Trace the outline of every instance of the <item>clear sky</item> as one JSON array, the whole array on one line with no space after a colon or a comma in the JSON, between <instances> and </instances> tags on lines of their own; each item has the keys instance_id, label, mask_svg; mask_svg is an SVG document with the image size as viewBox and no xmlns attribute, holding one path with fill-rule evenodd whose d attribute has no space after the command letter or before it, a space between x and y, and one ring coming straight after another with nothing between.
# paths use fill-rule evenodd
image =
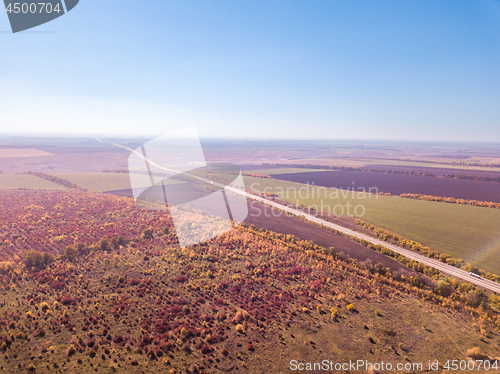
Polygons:
<instances>
[{"instance_id":1,"label":"clear sky","mask_svg":"<svg viewBox=\"0 0 500 374\"><path fill-rule=\"evenodd\" d=\"M79 5L63 17L28 32L11 35L6 12L0 11L0 132L47 133L87 133L137 135L161 134L183 126L196 125L203 136L344 139L402 139L500 141L500 0L428 1L417 0L377 1L290 0L282 1L226 1L112 0L100 1L80 0Z\"/></svg>"}]
</instances>

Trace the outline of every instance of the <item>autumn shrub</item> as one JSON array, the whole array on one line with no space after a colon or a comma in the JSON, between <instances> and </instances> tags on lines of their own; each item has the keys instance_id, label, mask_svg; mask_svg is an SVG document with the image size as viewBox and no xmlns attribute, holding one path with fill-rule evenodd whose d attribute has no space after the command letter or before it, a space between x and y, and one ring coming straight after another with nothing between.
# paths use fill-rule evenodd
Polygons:
<instances>
[{"instance_id":1,"label":"autumn shrub","mask_svg":"<svg viewBox=\"0 0 500 374\"><path fill-rule=\"evenodd\" d=\"M170 310L171 313L175 315L178 314L179 314L183 311L182 310L179 306L175 305L176 306L173 306Z\"/></svg>"},{"instance_id":2,"label":"autumn shrub","mask_svg":"<svg viewBox=\"0 0 500 374\"><path fill-rule=\"evenodd\" d=\"M77 251L73 246L66 246L66 247L63 254L64 258L65 258L68 260L73 260L76 256L78 252Z\"/></svg>"},{"instance_id":3,"label":"autumn shrub","mask_svg":"<svg viewBox=\"0 0 500 374\"><path fill-rule=\"evenodd\" d=\"M235 330L239 333L244 333L244 328L242 324L237 324L235 328Z\"/></svg>"},{"instance_id":4,"label":"autumn shrub","mask_svg":"<svg viewBox=\"0 0 500 374\"><path fill-rule=\"evenodd\" d=\"M45 330L43 328L39 328L35 331L34 335L37 337L43 338L46 334Z\"/></svg>"},{"instance_id":5,"label":"autumn shrub","mask_svg":"<svg viewBox=\"0 0 500 374\"><path fill-rule=\"evenodd\" d=\"M50 287L56 290L60 290L60 289L64 288L65 284L64 282L60 281L54 281L50 283Z\"/></svg>"},{"instance_id":6,"label":"autumn shrub","mask_svg":"<svg viewBox=\"0 0 500 374\"><path fill-rule=\"evenodd\" d=\"M331 316L332 318L336 318L340 314L337 308L331 308Z\"/></svg>"},{"instance_id":7,"label":"autumn shrub","mask_svg":"<svg viewBox=\"0 0 500 374\"><path fill-rule=\"evenodd\" d=\"M241 287L237 285L236 285L232 287L231 286L230 293L239 293L241 291Z\"/></svg>"},{"instance_id":8,"label":"autumn shrub","mask_svg":"<svg viewBox=\"0 0 500 374\"><path fill-rule=\"evenodd\" d=\"M433 292L441 296L446 297L450 296L453 292L454 291L450 284L444 280L440 280L435 287L434 286Z\"/></svg>"},{"instance_id":9,"label":"autumn shrub","mask_svg":"<svg viewBox=\"0 0 500 374\"><path fill-rule=\"evenodd\" d=\"M211 353L212 349L208 346L205 345L205 347L204 345L201 349L201 353L203 354L207 354Z\"/></svg>"},{"instance_id":10,"label":"autumn shrub","mask_svg":"<svg viewBox=\"0 0 500 374\"><path fill-rule=\"evenodd\" d=\"M122 336L120 335L116 335L113 339L113 341L115 344L119 344L123 342L124 340Z\"/></svg>"},{"instance_id":11,"label":"autumn shrub","mask_svg":"<svg viewBox=\"0 0 500 374\"><path fill-rule=\"evenodd\" d=\"M134 286L138 285L140 284L140 280L138 279L130 279L129 281L129 285Z\"/></svg>"},{"instance_id":12,"label":"autumn shrub","mask_svg":"<svg viewBox=\"0 0 500 374\"><path fill-rule=\"evenodd\" d=\"M243 315L241 311L238 311L235 316L234 318L234 322L237 324L238 324L243 321Z\"/></svg>"},{"instance_id":13,"label":"autumn shrub","mask_svg":"<svg viewBox=\"0 0 500 374\"><path fill-rule=\"evenodd\" d=\"M49 306L47 302L43 302L41 303L40 304L40 309L45 312L49 307Z\"/></svg>"},{"instance_id":14,"label":"autumn shrub","mask_svg":"<svg viewBox=\"0 0 500 374\"><path fill-rule=\"evenodd\" d=\"M6 261L2 261L4 262L0 262L0 274L5 275L7 274L15 268L15 264L14 262Z\"/></svg>"},{"instance_id":15,"label":"autumn shrub","mask_svg":"<svg viewBox=\"0 0 500 374\"><path fill-rule=\"evenodd\" d=\"M188 354L192 352L192 348L190 344L189 343L185 343L182 347L182 351L183 351Z\"/></svg>"},{"instance_id":16,"label":"autumn shrub","mask_svg":"<svg viewBox=\"0 0 500 374\"><path fill-rule=\"evenodd\" d=\"M150 345L152 342L152 338L149 336L145 336L139 341L138 346L140 348L144 348L146 346Z\"/></svg>"},{"instance_id":17,"label":"autumn shrub","mask_svg":"<svg viewBox=\"0 0 500 374\"><path fill-rule=\"evenodd\" d=\"M355 311L356 309L354 305L352 304L348 304L346 308L347 308L348 311Z\"/></svg>"},{"instance_id":18,"label":"autumn shrub","mask_svg":"<svg viewBox=\"0 0 500 374\"><path fill-rule=\"evenodd\" d=\"M154 349L153 351L152 349L148 351L147 356L151 359L149 360L154 360L156 359L156 355Z\"/></svg>"},{"instance_id":19,"label":"autumn shrub","mask_svg":"<svg viewBox=\"0 0 500 374\"><path fill-rule=\"evenodd\" d=\"M71 305L75 305L76 303L76 299L75 299L70 296L66 296L60 301L62 305L66 306Z\"/></svg>"},{"instance_id":20,"label":"autumn shrub","mask_svg":"<svg viewBox=\"0 0 500 374\"><path fill-rule=\"evenodd\" d=\"M144 230L141 236L142 239L152 239L153 237L153 230L150 228Z\"/></svg>"},{"instance_id":21,"label":"autumn shrub","mask_svg":"<svg viewBox=\"0 0 500 374\"><path fill-rule=\"evenodd\" d=\"M99 249L106 251L110 249L110 245L108 240L104 238L100 240L98 244Z\"/></svg>"},{"instance_id":22,"label":"autumn shrub","mask_svg":"<svg viewBox=\"0 0 500 374\"><path fill-rule=\"evenodd\" d=\"M48 265L53 262L54 258L51 254L45 252L30 250L25 254L24 263L27 269L32 270L32 269L37 270L42 270Z\"/></svg>"},{"instance_id":23,"label":"autumn shrub","mask_svg":"<svg viewBox=\"0 0 500 374\"><path fill-rule=\"evenodd\" d=\"M157 348L155 351L155 355L158 357L162 357L164 353L163 352L160 348Z\"/></svg>"},{"instance_id":24,"label":"autumn shrub","mask_svg":"<svg viewBox=\"0 0 500 374\"><path fill-rule=\"evenodd\" d=\"M483 293L478 289L474 290L471 290L467 293L466 298L466 303L474 307L478 307L481 303L483 301L484 297Z\"/></svg>"},{"instance_id":25,"label":"autumn shrub","mask_svg":"<svg viewBox=\"0 0 500 374\"><path fill-rule=\"evenodd\" d=\"M488 358L488 357L481 352L481 348L479 347L474 347L468 350L467 349L466 356L469 357L470 357L476 360L484 360Z\"/></svg>"},{"instance_id":26,"label":"autumn shrub","mask_svg":"<svg viewBox=\"0 0 500 374\"><path fill-rule=\"evenodd\" d=\"M176 281L176 282L180 283L184 283L189 279L185 276L180 276L175 279Z\"/></svg>"},{"instance_id":27,"label":"autumn shrub","mask_svg":"<svg viewBox=\"0 0 500 374\"><path fill-rule=\"evenodd\" d=\"M77 243L76 246L76 248L78 255L82 256L88 253L89 251L89 250L84 243Z\"/></svg>"},{"instance_id":28,"label":"autumn shrub","mask_svg":"<svg viewBox=\"0 0 500 374\"><path fill-rule=\"evenodd\" d=\"M160 345L160 348L165 352L170 351L174 348L174 344L171 342L165 342Z\"/></svg>"},{"instance_id":29,"label":"autumn shrub","mask_svg":"<svg viewBox=\"0 0 500 374\"><path fill-rule=\"evenodd\" d=\"M66 353L68 357L70 357L76 353L76 349L74 345L75 344L72 344L67 348Z\"/></svg>"},{"instance_id":30,"label":"autumn shrub","mask_svg":"<svg viewBox=\"0 0 500 374\"><path fill-rule=\"evenodd\" d=\"M392 330L386 329L383 329L379 330L381 334L388 336L394 337L395 335L396 337L396 332Z\"/></svg>"}]
</instances>

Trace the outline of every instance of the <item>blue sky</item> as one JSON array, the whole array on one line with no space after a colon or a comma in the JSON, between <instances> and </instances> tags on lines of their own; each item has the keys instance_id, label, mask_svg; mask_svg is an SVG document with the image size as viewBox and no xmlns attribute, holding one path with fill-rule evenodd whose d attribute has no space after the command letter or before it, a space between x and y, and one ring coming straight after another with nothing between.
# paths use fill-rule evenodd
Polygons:
<instances>
[{"instance_id":1,"label":"blue sky","mask_svg":"<svg viewBox=\"0 0 500 374\"><path fill-rule=\"evenodd\" d=\"M166 133L181 126L196 125L202 136L233 137L447 140L500 141L500 1L314 1L180 1L150 0L146 2L108 0L104 2L81 0L79 5L63 17L25 33L11 34L6 13L0 12L0 132L145 135Z\"/></svg>"}]
</instances>

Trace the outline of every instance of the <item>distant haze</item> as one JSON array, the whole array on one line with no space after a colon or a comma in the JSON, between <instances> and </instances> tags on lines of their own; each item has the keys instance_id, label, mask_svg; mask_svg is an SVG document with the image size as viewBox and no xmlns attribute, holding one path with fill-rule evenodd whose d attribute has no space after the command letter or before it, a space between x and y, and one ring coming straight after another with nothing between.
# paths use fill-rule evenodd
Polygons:
<instances>
[{"instance_id":1,"label":"distant haze","mask_svg":"<svg viewBox=\"0 0 500 374\"><path fill-rule=\"evenodd\" d=\"M1 132L141 135L162 134L185 126L196 125L201 136L288 139L399 139L457 141L500 141L500 3L494 0L454 2L444 1L256 1L149 1L147 6L139 6L137 2L111 0L104 2L83 2L67 15L27 33L11 34L6 13L0 11L0 82Z\"/></svg>"}]
</instances>

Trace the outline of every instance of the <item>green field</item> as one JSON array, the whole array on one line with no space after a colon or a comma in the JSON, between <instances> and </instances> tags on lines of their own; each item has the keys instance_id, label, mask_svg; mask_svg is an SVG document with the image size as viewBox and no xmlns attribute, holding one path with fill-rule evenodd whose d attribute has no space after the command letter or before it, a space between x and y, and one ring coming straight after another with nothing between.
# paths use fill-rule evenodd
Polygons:
<instances>
[{"instance_id":1,"label":"green field","mask_svg":"<svg viewBox=\"0 0 500 374\"><path fill-rule=\"evenodd\" d=\"M56 190L67 190L67 188L41 178L35 176L24 174L0 174L0 189L18 189L22 188L33 189Z\"/></svg>"},{"instance_id":2,"label":"green field","mask_svg":"<svg viewBox=\"0 0 500 374\"><path fill-rule=\"evenodd\" d=\"M243 172L258 174L266 175L279 174L298 173L309 172L324 171L328 171L330 170L318 169L296 168L275 168L273 169L265 169L251 170L245 171Z\"/></svg>"},{"instance_id":3,"label":"green field","mask_svg":"<svg viewBox=\"0 0 500 374\"><path fill-rule=\"evenodd\" d=\"M99 192L103 192L127 189L131 188L129 173L59 173L57 174L53 174L54 176L68 180L90 191ZM144 174L131 174L142 182L143 186L149 186L149 176ZM167 179L165 184L172 184L183 183L178 181Z\"/></svg>"},{"instance_id":4,"label":"green field","mask_svg":"<svg viewBox=\"0 0 500 374\"><path fill-rule=\"evenodd\" d=\"M406 238L410 239L457 258L461 258L487 271L500 274L500 210L496 209L410 199L391 196L378 196L366 194L364 199L354 195L344 196L340 190L321 188L271 179L251 177L244 177L246 189L255 192L269 188L264 192L274 192L284 200L309 206L315 206L326 211L333 211L336 206L335 213L341 214L340 205L347 214L347 204L351 204L350 213L354 214L354 207L358 206L357 213L364 213L360 206L365 207L365 214L359 218L376 226L388 230Z\"/></svg>"}]
</instances>

